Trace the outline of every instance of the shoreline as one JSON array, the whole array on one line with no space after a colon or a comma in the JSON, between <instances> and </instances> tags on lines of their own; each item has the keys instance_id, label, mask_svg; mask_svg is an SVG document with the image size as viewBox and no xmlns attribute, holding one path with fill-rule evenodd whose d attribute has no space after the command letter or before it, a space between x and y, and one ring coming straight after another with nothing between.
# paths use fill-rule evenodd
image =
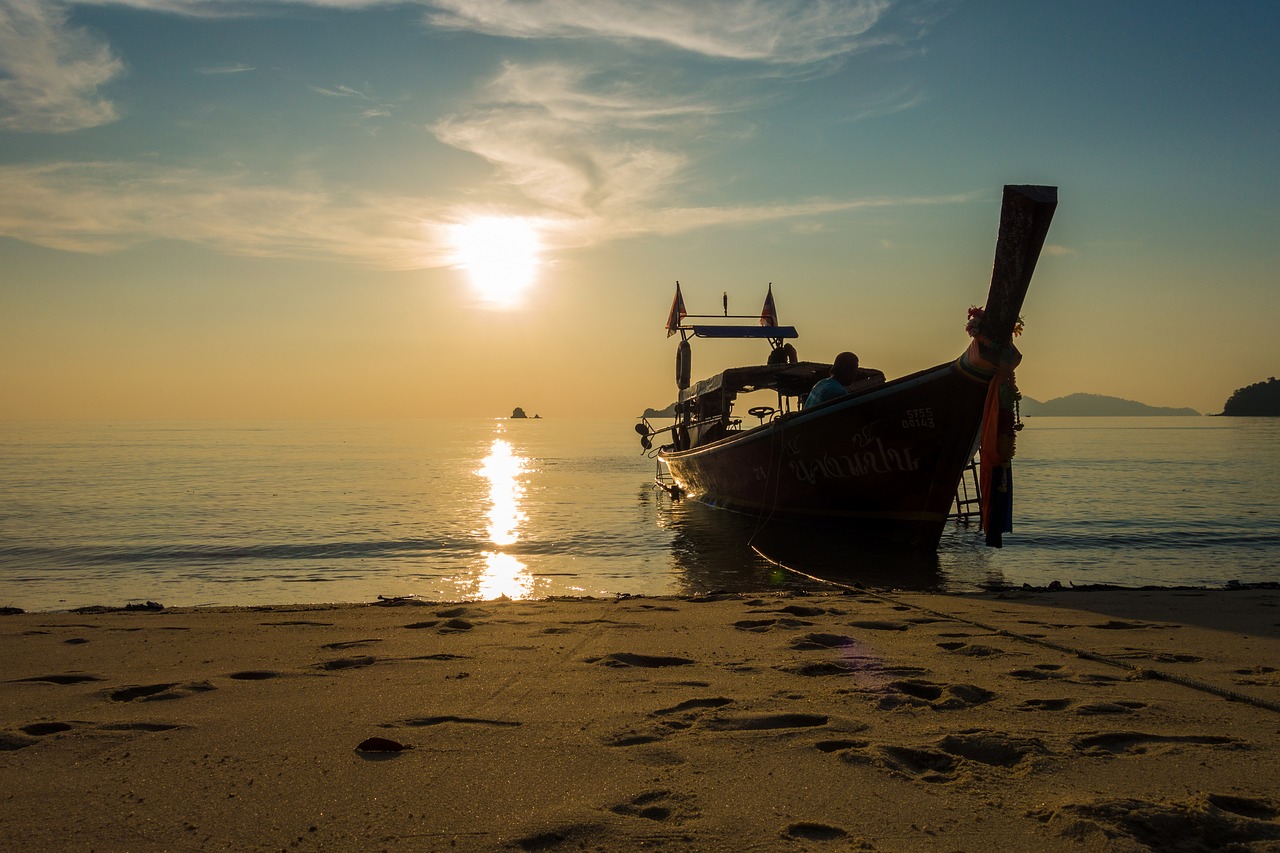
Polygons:
<instances>
[{"instance_id":1,"label":"shoreline","mask_svg":"<svg viewBox=\"0 0 1280 853\"><path fill-rule=\"evenodd\" d=\"M8 849L232 849L557 850L657 848L672 850L977 849L1095 850L1206 849L1229 837L1242 850L1277 850L1280 833L1280 589L1011 589L987 593L841 591L466 602L385 601L380 604L291 605L24 613L0 618L0 767L0 831Z\"/></svg>"},{"instance_id":2,"label":"shoreline","mask_svg":"<svg viewBox=\"0 0 1280 853\"><path fill-rule=\"evenodd\" d=\"M714 596L811 596L865 594L870 595L927 595L945 598L984 597L1018 594L1163 592L1236 592L1280 590L1280 581L1243 582L1232 580L1219 585L1172 585L1152 584L1136 586L1109 583L1063 584L1056 581L1046 585L1020 584L994 584L975 590L948 591L904 589L866 585L861 583L846 584L814 576L801 575L807 579L826 585L829 589L770 589L754 591L722 590L684 594L656 595L637 593L616 593L612 595L551 595L543 597L511 598L504 596L494 599L470 598L422 598L413 594L398 596L378 596L374 601L354 601L189 605L168 606L153 600L129 600L123 605L96 604L45 610L29 610L15 606L0 606L0 617L33 614L72 614L89 615L129 612L163 612L170 613L231 612L243 610L358 608L365 607L421 606L440 607L509 603L641 600L695 601Z\"/></svg>"}]
</instances>

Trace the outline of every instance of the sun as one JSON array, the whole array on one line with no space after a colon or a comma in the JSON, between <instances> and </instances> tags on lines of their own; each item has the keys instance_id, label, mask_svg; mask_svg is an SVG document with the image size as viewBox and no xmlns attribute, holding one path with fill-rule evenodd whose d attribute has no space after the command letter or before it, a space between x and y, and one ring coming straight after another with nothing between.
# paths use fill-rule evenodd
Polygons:
<instances>
[{"instance_id":1,"label":"sun","mask_svg":"<svg viewBox=\"0 0 1280 853\"><path fill-rule=\"evenodd\" d=\"M513 306L534 281L540 264L541 245L538 230L529 220L521 218L488 216L476 218L453 227L451 236L457 265L466 271L476 292L484 300L498 306Z\"/></svg>"}]
</instances>

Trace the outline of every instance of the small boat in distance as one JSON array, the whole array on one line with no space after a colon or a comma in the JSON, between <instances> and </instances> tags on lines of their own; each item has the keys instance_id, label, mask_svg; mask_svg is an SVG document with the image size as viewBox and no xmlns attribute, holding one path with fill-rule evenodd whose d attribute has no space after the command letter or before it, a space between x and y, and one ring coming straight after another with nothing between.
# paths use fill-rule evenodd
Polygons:
<instances>
[{"instance_id":1,"label":"small boat in distance","mask_svg":"<svg viewBox=\"0 0 1280 853\"><path fill-rule=\"evenodd\" d=\"M794 326L779 326L770 288L758 325L729 325L722 321L757 318L686 314L679 283L667 326L668 336L680 333L676 364L678 395L673 425L655 429L645 417L635 426L647 451L657 435L670 435L656 453L669 476L658 479L670 492L764 519L830 519L832 536L851 536L936 550L959 484L981 438L983 522L988 544L998 548L1011 522L1012 481L1010 468L1016 395L1012 369L1020 358L1011 340L1020 329L1020 310L1057 203L1056 187L1005 186L992 280L985 307L970 309L970 347L954 361L886 381L882 372L862 367L846 395L804 409L801 405L815 384L829 373L832 365L798 361L789 340L799 336ZM690 383L690 339L752 338L769 342L772 350L765 364L728 369L696 383ZM733 408L738 395L765 389L776 393L776 405L750 407L747 421Z\"/></svg>"}]
</instances>

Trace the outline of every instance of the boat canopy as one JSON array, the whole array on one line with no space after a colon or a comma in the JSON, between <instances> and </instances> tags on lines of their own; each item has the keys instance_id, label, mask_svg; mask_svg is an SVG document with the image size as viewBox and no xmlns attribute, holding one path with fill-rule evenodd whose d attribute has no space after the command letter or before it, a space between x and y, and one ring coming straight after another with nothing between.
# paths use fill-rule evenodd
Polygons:
<instances>
[{"instance_id":1,"label":"boat canopy","mask_svg":"<svg viewBox=\"0 0 1280 853\"><path fill-rule=\"evenodd\" d=\"M800 362L793 364L760 365L732 368L693 384L679 393L679 401L683 402L713 394L727 392L732 395L764 389L773 389L786 396L800 396L808 393L816 382L830 373L831 364ZM764 330L790 327L756 327Z\"/></svg>"},{"instance_id":2,"label":"boat canopy","mask_svg":"<svg viewBox=\"0 0 1280 853\"><path fill-rule=\"evenodd\" d=\"M798 338L798 332L794 326L750 326L746 325L738 326L719 326L695 324L688 327L681 327L692 329L694 336L706 338L740 338L763 339L791 339Z\"/></svg>"}]
</instances>

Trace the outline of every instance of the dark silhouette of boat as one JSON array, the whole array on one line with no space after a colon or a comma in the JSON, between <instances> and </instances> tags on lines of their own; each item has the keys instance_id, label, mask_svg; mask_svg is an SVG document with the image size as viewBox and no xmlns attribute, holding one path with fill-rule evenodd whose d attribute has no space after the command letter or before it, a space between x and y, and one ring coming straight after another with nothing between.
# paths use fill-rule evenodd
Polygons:
<instances>
[{"instance_id":1,"label":"dark silhouette of boat","mask_svg":"<svg viewBox=\"0 0 1280 853\"><path fill-rule=\"evenodd\" d=\"M676 417L673 425L656 429L644 418L636 427L647 450L659 434L671 437L656 453L668 473L658 480L673 493L768 520L793 518L830 519L830 537L855 536L936 550L962 475L973 458L987 412L983 446L984 518L988 544L1000 546L1001 518L1008 513L1012 495L1009 465L1012 416L1007 405L1017 353L1012 344L1021 307L1058 200L1055 187L1005 186L992 280L984 309L971 311L971 346L956 360L887 381L881 372L862 367L848 395L807 408L800 407L813 385L829 374L830 365L797 361L788 340L799 336L794 327L777 325L771 290L758 326L686 321L730 319L726 303L725 318L686 314L678 285L667 334L679 333ZM773 347L767 364L728 369L698 383L689 383L690 339L757 338ZM765 389L776 392L778 405L753 407L746 414L758 423L744 426L733 405L738 395Z\"/></svg>"}]
</instances>

